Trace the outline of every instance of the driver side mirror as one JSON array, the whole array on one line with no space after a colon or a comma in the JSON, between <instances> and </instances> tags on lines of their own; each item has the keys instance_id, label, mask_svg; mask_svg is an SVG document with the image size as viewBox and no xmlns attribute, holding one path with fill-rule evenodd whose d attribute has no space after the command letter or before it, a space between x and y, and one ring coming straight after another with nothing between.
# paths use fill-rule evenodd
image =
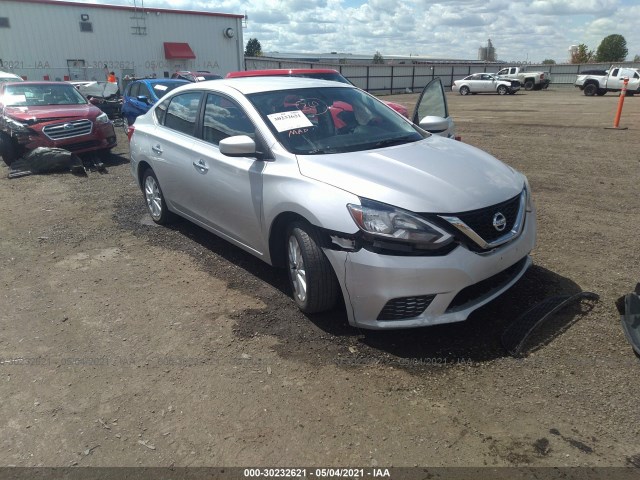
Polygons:
<instances>
[{"instance_id":1,"label":"driver side mirror","mask_svg":"<svg viewBox=\"0 0 640 480\"><path fill-rule=\"evenodd\" d=\"M147 96L142 95L137 97L137 100L143 103L150 104L152 103Z\"/></svg>"},{"instance_id":2,"label":"driver side mirror","mask_svg":"<svg viewBox=\"0 0 640 480\"><path fill-rule=\"evenodd\" d=\"M246 135L238 135L225 138L220 141L219 144L220 153L227 156L234 157L257 157L256 144L253 139Z\"/></svg>"}]
</instances>

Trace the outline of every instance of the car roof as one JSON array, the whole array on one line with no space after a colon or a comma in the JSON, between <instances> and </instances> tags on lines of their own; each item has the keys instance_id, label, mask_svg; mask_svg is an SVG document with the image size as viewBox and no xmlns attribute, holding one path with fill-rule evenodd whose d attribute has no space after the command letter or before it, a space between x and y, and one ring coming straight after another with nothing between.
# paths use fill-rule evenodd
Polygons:
<instances>
[{"instance_id":1,"label":"car roof","mask_svg":"<svg viewBox=\"0 0 640 480\"><path fill-rule=\"evenodd\" d=\"M310 78L292 77L260 76L255 77L235 78L220 79L213 82L209 82L191 83L193 89L203 89L205 84L208 83L210 87L221 88L231 88L245 95L261 92L307 88L321 87L326 88L356 88L351 85L333 81ZM189 87L181 87L182 90Z\"/></svg>"},{"instance_id":2,"label":"car roof","mask_svg":"<svg viewBox=\"0 0 640 480\"><path fill-rule=\"evenodd\" d=\"M0 78L14 78L22 80L22 77L19 76L15 74L8 72L0 71Z\"/></svg>"},{"instance_id":3,"label":"car roof","mask_svg":"<svg viewBox=\"0 0 640 480\"><path fill-rule=\"evenodd\" d=\"M340 73L334 69L264 69L262 70L253 70L229 72L226 76L226 78L250 77L256 76L283 76L300 74L319 73Z\"/></svg>"}]
</instances>

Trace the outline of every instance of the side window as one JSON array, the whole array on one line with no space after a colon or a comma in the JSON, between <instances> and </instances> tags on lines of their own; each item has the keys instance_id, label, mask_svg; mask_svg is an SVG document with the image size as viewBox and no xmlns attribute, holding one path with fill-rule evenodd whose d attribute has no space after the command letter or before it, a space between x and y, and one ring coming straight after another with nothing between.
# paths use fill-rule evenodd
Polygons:
<instances>
[{"instance_id":1,"label":"side window","mask_svg":"<svg viewBox=\"0 0 640 480\"><path fill-rule=\"evenodd\" d=\"M131 97L135 97L139 96L140 83L136 83L138 82L131 84L130 91L130 95Z\"/></svg>"},{"instance_id":2,"label":"side window","mask_svg":"<svg viewBox=\"0 0 640 480\"><path fill-rule=\"evenodd\" d=\"M168 106L163 123L165 127L190 135L194 135L195 125L201 96L201 92L190 92L176 95L169 99Z\"/></svg>"},{"instance_id":3,"label":"side window","mask_svg":"<svg viewBox=\"0 0 640 480\"><path fill-rule=\"evenodd\" d=\"M139 91L138 95L142 96L146 96L149 100L152 100L153 97L151 95L148 88L145 84L139 84Z\"/></svg>"},{"instance_id":4,"label":"side window","mask_svg":"<svg viewBox=\"0 0 640 480\"><path fill-rule=\"evenodd\" d=\"M158 105L155 110L154 113L156 119L159 124L164 125L164 123L168 106L170 99L164 101L159 104Z\"/></svg>"},{"instance_id":5,"label":"side window","mask_svg":"<svg viewBox=\"0 0 640 480\"><path fill-rule=\"evenodd\" d=\"M217 146L221 140L230 136L241 135L247 135L253 138L255 134L255 128L240 106L225 97L215 94L208 94L206 99L203 127L203 139Z\"/></svg>"},{"instance_id":6,"label":"side window","mask_svg":"<svg viewBox=\"0 0 640 480\"><path fill-rule=\"evenodd\" d=\"M616 77L618 76L619 69L617 67L616 70L615 68L611 74L611 76Z\"/></svg>"}]
</instances>

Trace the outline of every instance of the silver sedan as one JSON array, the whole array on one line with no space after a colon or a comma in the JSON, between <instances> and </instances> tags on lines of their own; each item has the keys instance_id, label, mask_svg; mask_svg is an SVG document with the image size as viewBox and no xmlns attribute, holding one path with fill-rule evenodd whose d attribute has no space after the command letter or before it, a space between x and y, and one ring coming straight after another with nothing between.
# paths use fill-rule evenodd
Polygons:
<instances>
[{"instance_id":1,"label":"silver sedan","mask_svg":"<svg viewBox=\"0 0 640 480\"><path fill-rule=\"evenodd\" d=\"M500 95L515 94L520 88L520 82L515 80L503 79L491 74L481 73L477 73L468 76L461 80L457 80L452 83L452 92L458 92L463 95L482 93L496 93Z\"/></svg>"},{"instance_id":2,"label":"silver sedan","mask_svg":"<svg viewBox=\"0 0 640 480\"><path fill-rule=\"evenodd\" d=\"M470 313L510 288L531 265L529 254L535 243L536 225L534 206L525 176L478 149L446 137L454 136L440 79L426 87L415 110L419 126L402 117L374 97L350 85L311 79L262 77L233 79L187 85L171 92L130 127L131 172L143 191L151 218L160 225L170 222L175 215L184 217L272 265L287 268L293 299L302 311L309 314L331 309L343 298L350 325L372 329L407 328L465 320ZM437 131L442 135L431 135L426 129Z\"/></svg>"}]
</instances>

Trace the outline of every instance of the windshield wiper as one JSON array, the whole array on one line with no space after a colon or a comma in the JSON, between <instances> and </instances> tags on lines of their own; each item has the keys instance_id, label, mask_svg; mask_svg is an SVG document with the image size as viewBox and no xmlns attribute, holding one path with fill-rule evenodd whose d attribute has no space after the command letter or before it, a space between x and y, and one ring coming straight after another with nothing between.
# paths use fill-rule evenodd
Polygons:
<instances>
[{"instance_id":1,"label":"windshield wiper","mask_svg":"<svg viewBox=\"0 0 640 480\"><path fill-rule=\"evenodd\" d=\"M407 143L412 141L416 141L414 134L409 134L411 135L406 135L401 137L391 138L379 141L374 144L374 148L379 148Z\"/></svg>"}]
</instances>

